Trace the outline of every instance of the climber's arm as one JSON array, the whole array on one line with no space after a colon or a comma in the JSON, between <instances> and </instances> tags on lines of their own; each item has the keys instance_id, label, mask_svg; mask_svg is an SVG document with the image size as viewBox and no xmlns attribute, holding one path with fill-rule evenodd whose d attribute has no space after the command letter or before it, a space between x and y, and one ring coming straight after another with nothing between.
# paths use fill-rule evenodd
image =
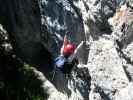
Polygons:
<instances>
[{"instance_id":1,"label":"climber's arm","mask_svg":"<svg viewBox=\"0 0 133 100\"><path fill-rule=\"evenodd\" d=\"M77 55L79 51L82 47L82 46L85 42L86 41L81 41L81 42L77 47L74 52L71 56L72 57L68 57L72 60L69 61L71 61L75 58L77 58Z\"/></svg>"},{"instance_id":2,"label":"climber's arm","mask_svg":"<svg viewBox=\"0 0 133 100\"><path fill-rule=\"evenodd\" d=\"M63 45L66 46L69 42L67 35L64 36L64 41Z\"/></svg>"},{"instance_id":3,"label":"climber's arm","mask_svg":"<svg viewBox=\"0 0 133 100\"><path fill-rule=\"evenodd\" d=\"M65 46L69 43L69 41L67 37L67 35L65 35L64 38L63 46L61 47L60 54L63 55L63 51Z\"/></svg>"},{"instance_id":4,"label":"climber's arm","mask_svg":"<svg viewBox=\"0 0 133 100\"><path fill-rule=\"evenodd\" d=\"M76 56L82 46L85 42L86 41L81 41L81 42L77 47L74 52L75 57Z\"/></svg>"}]
</instances>

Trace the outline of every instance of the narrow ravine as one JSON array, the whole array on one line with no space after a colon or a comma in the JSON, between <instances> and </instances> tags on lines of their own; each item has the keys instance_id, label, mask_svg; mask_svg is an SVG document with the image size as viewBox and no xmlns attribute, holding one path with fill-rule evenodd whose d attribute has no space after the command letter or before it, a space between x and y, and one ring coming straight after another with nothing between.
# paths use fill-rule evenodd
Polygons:
<instances>
[{"instance_id":1,"label":"narrow ravine","mask_svg":"<svg viewBox=\"0 0 133 100\"><path fill-rule=\"evenodd\" d=\"M2 90L3 96L0 96L0 99L5 100L74 100L133 100L133 45L132 41L133 25L133 0L25 0L11 0L13 1L5 0L1 0L0 3L0 93ZM84 41L84 43L77 54L79 64L73 68L71 73L68 76L60 72L62 71L55 71L53 60L60 55L60 50L63 44L63 40L66 33L72 33L73 35L74 44L77 45Z\"/></svg>"}]
</instances>

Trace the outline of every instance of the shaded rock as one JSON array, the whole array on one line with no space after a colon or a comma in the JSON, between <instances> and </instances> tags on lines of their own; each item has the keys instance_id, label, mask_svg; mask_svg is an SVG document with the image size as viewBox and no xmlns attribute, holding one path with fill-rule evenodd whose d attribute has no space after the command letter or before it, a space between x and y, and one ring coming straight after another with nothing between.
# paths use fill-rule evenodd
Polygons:
<instances>
[{"instance_id":1,"label":"shaded rock","mask_svg":"<svg viewBox=\"0 0 133 100\"><path fill-rule=\"evenodd\" d=\"M133 43L129 44L126 48L121 50L121 54L124 56L122 56L123 60L121 61L123 61L123 65L125 69L125 71L130 81L133 81L133 62L132 49L132 44Z\"/></svg>"},{"instance_id":2,"label":"shaded rock","mask_svg":"<svg viewBox=\"0 0 133 100\"><path fill-rule=\"evenodd\" d=\"M14 49L16 55L22 59L22 60L27 62L28 63L39 66L49 66L49 65L51 62L52 56L51 58L51 53L46 49L42 43L41 34L41 20L40 11L38 3L38 1L34 0L29 0L25 1L21 0L15 0L11 1L5 0L1 0L0 3L0 21L9 34L9 37ZM48 67L43 71L48 71L50 67ZM45 65L44 63L45 61Z\"/></svg>"},{"instance_id":3,"label":"shaded rock","mask_svg":"<svg viewBox=\"0 0 133 100\"><path fill-rule=\"evenodd\" d=\"M79 68L75 69L76 75L77 73L75 81L76 83L76 87L79 91L83 97L85 99L83 100L88 100L89 98L90 89L91 83L91 79L90 74L88 69L84 67Z\"/></svg>"},{"instance_id":4,"label":"shaded rock","mask_svg":"<svg viewBox=\"0 0 133 100\"><path fill-rule=\"evenodd\" d=\"M133 43L132 43L128 45L127 46L127 47L122 50L125 55L126 56L130 58L131 62L133 62L133 53L132 55L133 49Z\"/></svg>"},{"instance_id":5,"label":"shaded rock","mask_svg":"<svg viewBox=\"0 0 133 100\"><path fill-rule=\"evenodd\" d=\"M9 35L6 30L5 30L1 24L0 25L0 93L1 91L0 99L8 100L13 99L17 100L26 99L30 99L30 100L34 98L42 100L46 99L47 97L46 91L43 91L43 88L41 87L42 83L42 81L38 79L37 75L34 72L31 68L31 66L27 64L27 65L20 59L16 57L16 55L14 53L13 48L9 39Z\"/></svg>"},{"instance_id":6,"label":"shaded rock","mask_svg":"<svg viewBox=\"0 0 133 100\"><path fill-rule=\"evenodd\" d=\"M54 1L41 0L40 3L41 12L42 20L42 25L47 28L48 32L47 34L45 33L42 34L44 40L47 40L47 44L51 51L55 53L53 53L56 57L59 53L59 50L62 44L63 39L64 35L67 31L75 33L76 43L77 44L79 44L81 40L85 40L85 36L88 41L91 34L94 39L95 39L99 38L97 37L104 33L109 33L111 32L110 27L107 20L108 20L108 18L114 14L116 6L114 1L111 0L107 1L101 0L103 1L94 0L96 1L90 1L68 0L60 0ZM52 6L52 10L51 8Z\"/></svg>"},{"instance_id":7,"label":"shaded rock","mask_svg":"<svg viewBox=\"0 0 133 100\"><path fill-rule=\"evenodd\" d=\"M107 21L109 17L113 15L114 14L116 5L114 5L115 1L109 0L108 1L102 0L101 1L97 0L89 0L91 1L84 0L80 0L82 1L76 0L78 1L74 1L74 5L75 4L77 8L79 8L80 11L82 15L84 24L85 32L87 36L88 37L90 37L87 35L90 35L91 34L94 39L95 39L99 38L97 37L104 33L109 34L111 32L110 27ZM89 39L89 38L86 39L90 40Z\"/></svg>"},{"instance_id":8,"label":"shaded rock","mask_svg":"<svg viewBox=\"0 0 133 100\"><path fill-rule=\"evenodd\" d=\"M13 48L9 40L9 35L8 35L6 30L5 30L1 24L0 25L0 48L2 49L5 54L10 55L13 53Z\"/></svg>"},{"instance_id":9,"label":"shaded rock","mask_svg":"<svg viewBox=\"0 0 133 100\"><path fill-rule=\"evenodd\" d=\"M131 0L127 0L127 2L129 5L129 6L133 8L133 1Z\"/></svg>"},{"instance_id":10,"label":"shaded rock","mask_svg":"<svg viewBox=\"0 0 133 100\"><path fill-rule=\"evenodd\" d=\"M53 82L58 91L60 91L60 92L65 94L68 98L66 99L71 100L88 100L89 98L90 85L92 84L90 84L91 80L90 82L91 79L88 69L83 66L81 67L76 68L78 67L76 67L74 68L71 75L65 76L63 73L59 72L56 73L54 78ZM64 100L65 97L62 97L61 100ZM56 99L57 97L52 98L54 99L54 98Z\"/></svg>"}]
</instances>

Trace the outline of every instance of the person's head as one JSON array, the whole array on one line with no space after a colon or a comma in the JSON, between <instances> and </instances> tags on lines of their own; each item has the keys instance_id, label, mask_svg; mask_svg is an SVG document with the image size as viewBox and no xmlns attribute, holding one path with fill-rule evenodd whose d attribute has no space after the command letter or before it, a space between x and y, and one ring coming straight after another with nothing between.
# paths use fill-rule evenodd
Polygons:
<instances>
[{"instance_id":1,"label":"person's head","mask_svg":"<svg viewBox=\"0 0 133 100\"><path fill-rule=\"evenodd\" d=\"M76 47L74 44L70 43L68 43L64 48L63 52L64 56L68 57L69 56L75 52L73 51L77 48Z\"/></svg>"}]
</instances>

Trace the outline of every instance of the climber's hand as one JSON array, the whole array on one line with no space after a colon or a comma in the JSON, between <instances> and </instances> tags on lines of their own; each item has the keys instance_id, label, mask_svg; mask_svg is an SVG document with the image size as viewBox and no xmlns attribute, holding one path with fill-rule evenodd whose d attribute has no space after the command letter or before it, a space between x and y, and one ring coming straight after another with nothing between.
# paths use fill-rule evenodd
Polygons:
<instances>
[{"instance_id":1,"label":"climber's hand","mask_svg":"<svg viewBox=\"0 0 133 100\"><path fill-rule=\"evenodd\" d=\"M86 43L86 41L81 41L80 45L85 45Z\"/></svg>"},{"instance_id":2,"label":"climber's hand","mask_svg":"<svg viewBox=\"0 0 133 100\"><path fill-rule=\"evenodd\" d=\"M68 44L69 43L67 35L65 35L64 38L64 46Z\"/></svg>"},{"instance_id":3,"label":"climber's hand","mask_svg":"<svg viewBox=\"0 0 133 100\"><path fill-rule=\"evenodd\" d=\"M64 38L64 43L67 39L67 35L65 35Z\"/></svg>"}]
</instances>

